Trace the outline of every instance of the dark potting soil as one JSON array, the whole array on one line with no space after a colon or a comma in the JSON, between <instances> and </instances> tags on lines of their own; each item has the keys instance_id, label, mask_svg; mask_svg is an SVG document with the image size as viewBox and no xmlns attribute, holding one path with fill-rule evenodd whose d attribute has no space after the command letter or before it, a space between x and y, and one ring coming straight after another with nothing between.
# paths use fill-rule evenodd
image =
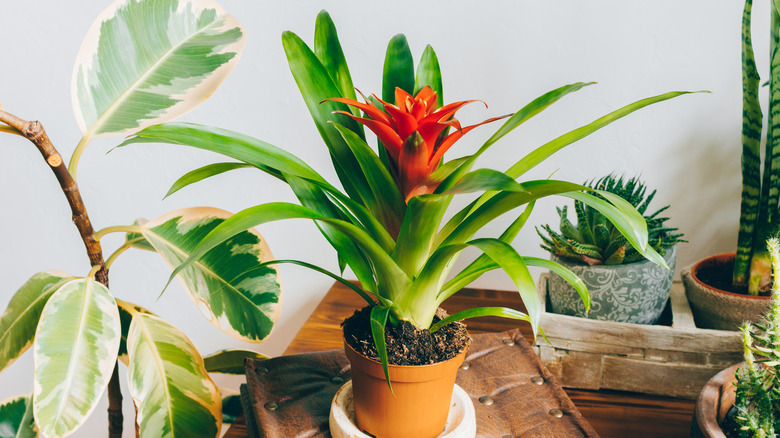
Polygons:
<instances>
[{"instance_id":1,"label":"dark potting soil","mask_svg":"<svg viewBox=\"0 0 780 438\"><path fill-rule=\"evenodd\" d=\"M385 330L385 337L388 354L388 363L396 365L427 365L447 360L456 356L468 346L469 339L465 324L458 322L449 324L432 333L428 329L422 330L418 329L408 321L400 321L396 327L388 323ZM342 324L345 339L356 351L372 359L379 360L370 329L370 307L365 307L346 319ZM433 322L446 318L446 313L440 308Z\"/></svg>"},{"instance_id":2,"label":"dark potting soil","mask_svg":"<svg viewBox=\"0 0 780 438\"><path fill-rule=\"evenodd\" d=\"M722 262L714 263L711 265L699 268L696 275L699 280L708 285L714 288L730 292L747 295L748 291L746 286L738 287L734 287L732 278L733 276L734 263L733 259ZM768 287L767 290L761 290L759 295L766 296L770 295L770 290Z\"/></svg>"}]
</instances>

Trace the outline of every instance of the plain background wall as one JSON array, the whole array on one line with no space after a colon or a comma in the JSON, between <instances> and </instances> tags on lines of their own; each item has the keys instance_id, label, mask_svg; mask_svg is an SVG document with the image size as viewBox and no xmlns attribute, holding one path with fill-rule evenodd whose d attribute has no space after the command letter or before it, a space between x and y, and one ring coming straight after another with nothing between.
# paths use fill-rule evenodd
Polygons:
<instances>
[{"instance_id":1,"label":"plain background wall","mask_svg":"<svg viewBox=\"0 0 780 438\"><path fill-rule=\"evenodd\" d=\"M246 50L234 73L206 103L183 119L246 133L296 153L331 181L335 181L329 158L288 70L280 39L282 31L291 29L311 44L316 14L325 7L335 21L356 87L365 92L381 92L381 72L387 41L397 33L405 33L417 61L427 43L435 48L443 70L445 100L483 99L490 108L475 103L459 114L464 125L514 111L544 92L577 80L600 82L563 99L495 145L478 165L503 170L535 147L635 100L673 90L711 90L712 94L689 95L646 108L555 154L528 174L526 179L554 178L580 182L612 172L641 176L658 193L652 207L670 204L671 224L680 228L690 242L680 247L678 269L712 253L734 251L739 208L741 99L740 36L742 2L681 1L547 1L505 0L488 2L399 0L392 2L325 1L222 1L223 7L241 21L249 35ZM154 218L179 207L210 205L233 211L268 201L295 201L289 189L258 171L244 169L214 178L161 201L170 184L185 172L224 158L195 149L158 145L138 145L105 154L120 138L92 142L79 167L80 188L95 228L128 224L137 217ZM71 109L70 86L72 65L87 28L109 2L96 0L73 2L3 0L0 27L3 52L0 61L0 101L6 110L23 118L40 120L63 155L69 157L80 137ZM90 269L61 190L33 145L18 137L3 135L0 141L0 306L3 310L15 290L37 271L56 268L81 277ZM281 267L285 294L281 320L267 343L248 346L221 333L203 319L177 283L156 300L170 272L155 253L126 252L111 269L111 289L115 296L147 307L187 332L204 355L223 348L254 348L268 355L280 355L332 283L328 278L296 267ZM277 258L299 258L336 271L335 253L311 223L291 220L260 227ZM514 244L523 255L545 256L532 225L557 222L555 206L566 202L560 198L539 202L530 221ZM32 355L30 351L0 375L0 400L32 391ZM754 6L756 54L762 76L768 67L768 1L762 0ZM451 150L449 158L473 152L499 125L475 129ZM105 435L105 404L76 436ZM480 278L476 286L510 290L512 284L502 272ZM483 236L497 236L512 219L507 216L484 230ZM119 245L119 236L108 236L103 243L107 256ZM127 437L132 435L132 412L126 391Z\"/></svg>"}]
</instances>

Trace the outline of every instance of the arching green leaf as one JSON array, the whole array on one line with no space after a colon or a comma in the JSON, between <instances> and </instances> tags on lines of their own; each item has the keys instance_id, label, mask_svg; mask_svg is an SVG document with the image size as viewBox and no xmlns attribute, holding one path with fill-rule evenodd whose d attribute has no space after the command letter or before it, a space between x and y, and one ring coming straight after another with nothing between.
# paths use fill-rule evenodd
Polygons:
<instances>
[{"instance_id":1,"label":"arching green leaf","mask_svg":"<svg viewBox=\"0 0 780 438\"><path fill-rule=\"evenodd\" d=\"M21 396L0 402L0 438L35 438L39 436L36 428L32 410L32 396Z\"/></svg>"},{"instance_id":2,"label":"arching green leaf","mask_svg":"<svg viewBox=\"0 0 780 438\"><path fill-rule=\"evenodd\" d=\"M268 357L257 352L246 350L223 350L203 358L206 370L211 373L236 374L242 375L245 373L244 362L245 358L250 358L258 360L267 359Z\"/></svg>"},{"instance_id":3,"label":"arching green leaf","mask_svg":"<svg viewBox=\"0 0 780 438\"><path fill-rule=\"evenodd\" d=\"M165 198L182 189L190 185L210 177L236 169L241 168L254 167L251 165L246 163L234 162L226 162L224 163L217 163L204 166L187 173L174 182L174 183L166 194Z\"/></svg>"},{"instance_id":4,"label":"arching green leaf","mask_svg":"<svg viewBox=\"0 0 780 438\"><path fill-rule=\"evenodd\" d=\"M52 437L66 436L81 426L97 405L108 383L115 365L120 339L120 322L116 303L106 287L91 279L75 279L63 284L55 291L44 308L36 332L34 344L35 374L34 400L33 405L35 418L42 434Z\"/></svg>"},{"instance_id":5,"label":"arching green leaf","mask_svg":"<svg viewBox=\"0 0 780 438\"><path fill-rule=\"evenodd\" d=\"M141 436L160 437L215 437L219 432L222 421L220 392L205 370L201 356L186 335L169 323L155 316L139 313L133 317L128 338L128 381L130 392L137 408L137 421Z\"/></svg>"},{"instance_id":6,"label":"arching green leaf","mask_svg":"<svg viewBox=\"0 0 780 438\"><path fill-rule=\"evenodd\" d=\"M186 269L178 273L189 295L201 311L217 328L230 335L249 342L260 342L269 335L280 312L281 284L275 268L267 265L258 270L257 265L273 258L270 249L257 231L251 229L237 234L215 247ZM213 229L232 214L228 212L213 208L199 207L176 210L143 225L141 233L171 267L177 267L191 255L201 240Z\"/></svg>"},{"instance_id":7,"label":"arching green leaf","mask_svg":"<svg viewBox=\"0 0 780 438\"><path fill-rule=\"evenodd\" d=\"M87 33L78 55L72 79L72 98L78 124L86 138L129 133L154 124L171 120L191 110L204 101L221 83L237 63L245 42L245 33L236 18L225 14L217 2L210 0L117 0L100 14Z\"/></svg>"},{"instance_id":8,"label":"arching green leaf","mask_svg":"<svg viewBox=\"0 0 780 438\"><path fill-rule=\"evenodd\" d=\"M41 313L46 303L62 281L73 279L64 273L56 271L46 271L34 275L17 291L11 299L5 311L0 318L0 371L5 369L25 352L32 344Z\"/></svg>"}]
</instances>

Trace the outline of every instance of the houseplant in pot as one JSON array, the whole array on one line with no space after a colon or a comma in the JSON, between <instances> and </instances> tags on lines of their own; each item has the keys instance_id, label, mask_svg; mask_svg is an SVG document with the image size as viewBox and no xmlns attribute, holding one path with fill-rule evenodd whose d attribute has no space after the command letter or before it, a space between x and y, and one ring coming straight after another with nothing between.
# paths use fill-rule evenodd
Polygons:
<instances>
[{"instance_id":1,"label":"houseplant in pot","mask_svg":"<svg viewBox=\"0 0 780 438\"><path fill-rule=\"evenodd\" d=\"M780 351L777 346L780 341L780 296L776 282L768 310L757 323L745 322L740 329L743 341L744 362L733 366L719 373L704 386L696 404L693 426L693 436L710 438L715 437L745 438L774 437L780 428L780 395L777 390L780 380ZM780 275L780 241L774 238L768 241L768 249L775 276Z\"/></svg>"},{"instance_id":2,"label":"houseplant in pot","mask_svg":"<svg viewBox=\"0 0 780 438\"><path fill-rule=\"evenodd\" d=\"M221 392L208 372L232 372L244 357L259 357L257 353L232 350L203 358L188 337L175 326L138 305L116 298L108 288L109 268L127 249L136 248L157 252L172 266L191 249L190 245L230 214L214 208L189 208L176 210L150 222L141 222L95 231L77 183L76 172L82 153L93 138L128 134L155 123L169 121L197 106L216 89L237 63L246 40L242 26L214 1L165 0L119 1L112 3L96 20L87 33L77 59L72 82L73 107L83 135L67 166L39 121L26 121L0 108L0 129L7 147L32 144L43 157L65 196L72 215L62 214L61 220L73 220L87 253L81 276L50 270L36 273L15 292L0 318L0 372L32 348L35 362L33 393L0 403L0 428L2 436L67 436L81 427L108 391L109 437L122 437L123 418L119 362L127 366L127 384L135 409L136 429L141 436L167 436L218 437L223 420ZM272 258L264 241L254 230L238 234L234 240L209 254L183 274L186 291L202 311L222 331L250 342L259 342L269 334L278 313L280 286L274 269L252 270L258 263ZM101 238L112 232L127 233L127 238L110 257L104 258ZM241 283L264 282L265 290L243 287ZM63 211L47 205L46 214L57 218ZM38 240L52 238L45 229L38 231ZM236 271L249 271L243 276L228 275ZM34 250L35 242L23 249ZM233 251L239 243L244 251ZM105 200L118 201L118 195Z\"/></svg>"},{"instance_id":3,"label":"houseplant in pot","mask_svg":"<svg viewBox=\"0 0 780 438\"><path fill-rule=\"evenodd\" d=\"M664 226L668 218L659 216L663 212L668 209L668 205L650 214L647 208L657 192L646 193L646 186L637 178L627 179L608 175L590 183L590 187L616 194L630 203L643 215L647 223L650 244L665 260L669 270L646 260L619 232L614 225L596 210L575 200L576 226L569 220L566 206L557 209L560 219L560 232L554 231L548 224L536 229L543 241L541 247L551 253L552 260L565 266L577 274L585 283L590 295L591 307L589 312L580 300L575 290L558 276L552 275L549 280L548 294L552 312L609 321L652 324L658 320L669 298L676 256L676 244L681 241L682 234L674 233L677 229Z\"/></svg>"},{"instance_id":4,"label":"houseplant in pot","mask_svg":"<svg viewBox=\"0 0 780 438\"><path fill-rule=\"evenodd\" d=\"M780 166L776 159L780 151L780 130L773 114L780 103L780 57L777 50L778 16L777 3L771 1L771 44L770 65L767 139L762 172L760 152L763 119L758 95L760 80L753 53L751 30L751 18L752 0L746 0L742 22L742 73L743 95L742 122L742 191L739 230L736 254L716 255L700 261L682 272L687 295L698 326L708 328L735 330L745 319L754 319L762 314L767 305L771 281L771 271L769 257L764 244L765 240L780 233Z\"/></svg>"},{"instance_id":5,"label":"houseplant in pot","mask_svg":"<svg viewBox=\"0 0 780 438\"><path fill-rule=\"evenodd\" d=\"M443 354L462 360L463 348L453 348L451 339L435 340L452 324L469 317L492 315L529 321L536 334L542 307L527 266L546 267L569 279L587 301L587 291L570 270L547 260L522 256L510 244L530 216L535 200L555 194L577 199L599 210L646 257L664 266L663 258L649 245L645 221L629 203L614 194L563 181L516 181L526 172L563 147L640 108L687 93L672 92L634 102L539 147L504 171L472 168L480 155L511 131L564 96L590 84L582 83L569 84L544 94L511 115L474 154L443 161L443 156L453 143L478 125L462 126L454 115L467 101L443 105L441 73L435 51L427 46L415 71L407 40L400 34L390 41L385 59L382 97L372 95L358 102L334 25L325 11L318 16L313 51L294 33L284 32L282 40L292 73L332 159L342 189L338 189L302 160L280 148L244 135L206 126L176 123L154 126L136 133L123 144L163 142L217 151L240 162L205 166L188 174L175 184L175 190L231 167L253 166L288 184L301 204L277 202L255 206L241 211L212 230L176 272L186 268L198 257L235 233L260 224L283 219L300 218L313 220L337 253L340 267L349 266L360 283L360 288L340 275L299 260L279 260L266 263L293 263L314 269L348 286L366 300L368 308L358 313L363 320L354 344L351 329L346 329L347 352L367 345L372 357L364 358L381 370L370 378L381 380L372 394L389 398L387 404L355 399L358 426L375 436L436 436L442 431L450 395L437 396L445 417L428 426L387 414L391 409L415 412L417 417L431 418L432 406L415 404L416 398L405 396L402 383L390 381L402 372L389 362L388 346L399 343L389 332L412 332L421 337L420 347L440 346ZM447 316L436 313L441 303L486 272L501 268L511 277L529 313L503 308L477 308ZM518 207L524 208L499 237L474 238L475 234L494 219ZM452 272L456 258L466 247L475 247L484 253L460 272ZM454 196L466 193L477 194L475 201L443 220ZM376 150L367 144L363 125L375 133L380 142ZM451 374L446 390L451 393L455 373ZM371 412L370 408L392 406L388 411ZM385 425L374 426L374 420L385 419ZM408 423L414 432L400 428ZM364 393L354 387L354 396Z\"/></svg>"}]
</instances>

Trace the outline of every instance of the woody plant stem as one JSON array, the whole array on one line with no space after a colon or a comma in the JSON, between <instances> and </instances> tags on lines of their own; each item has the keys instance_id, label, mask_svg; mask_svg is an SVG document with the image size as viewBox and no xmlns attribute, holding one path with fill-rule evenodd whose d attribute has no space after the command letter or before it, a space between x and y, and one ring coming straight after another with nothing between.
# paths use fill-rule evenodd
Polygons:
<instances>
[{"instance_id":1,"label":"woody plant stem","mask_svg":"<svg viewBox=\"0 0 780 438\"><path fill-rule=\"evenodd\" d=\"M100 243L95 237L95 233L76 182L63 162L62 157L53 145L41 124L37 121L27 121L19 118L0 109L0 121L15 130L17 134L26 138L35 145L54 174L71 208L73 222L78 230L86 249L91 266L101 266L95 275L95 279L108 288L108 271L105 266L102 250ZM119 382L117 365L116 363L108 387L108 402L109 438L121 438L123 425L122 398Z\"/></svg>"}]
</instances>

